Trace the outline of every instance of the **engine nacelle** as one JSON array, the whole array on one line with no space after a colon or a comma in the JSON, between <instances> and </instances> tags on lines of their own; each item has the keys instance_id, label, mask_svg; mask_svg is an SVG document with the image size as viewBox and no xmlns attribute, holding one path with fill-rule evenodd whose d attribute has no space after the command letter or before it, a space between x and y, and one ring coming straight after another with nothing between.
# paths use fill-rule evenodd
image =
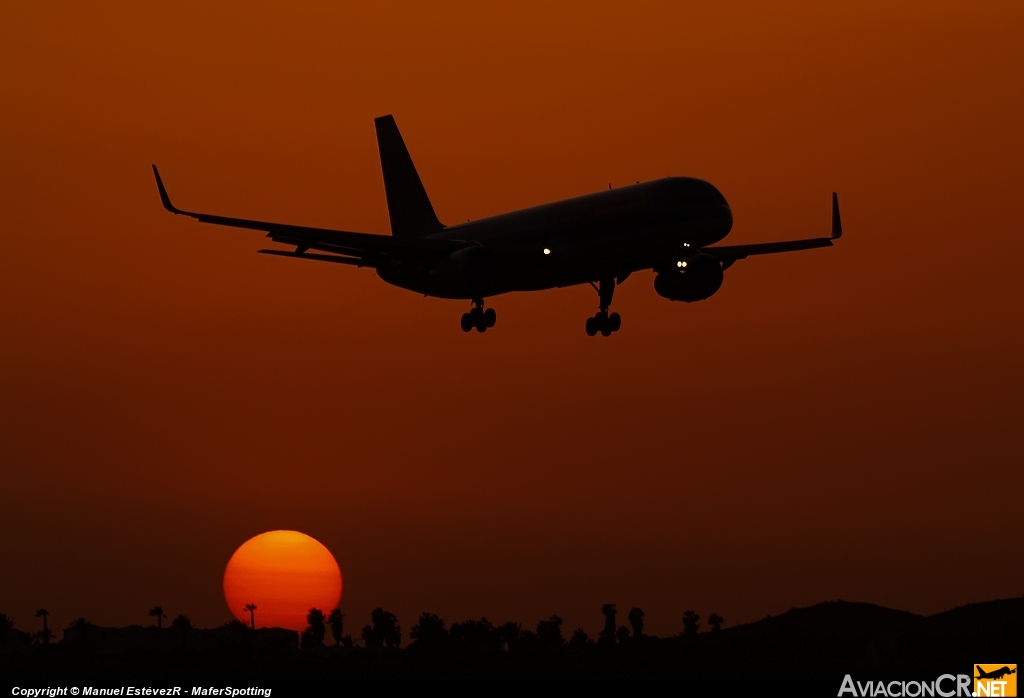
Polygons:
<instances>
[{"instance_id":1,"label":"engine nacelle","mask_svg":"<svg viewBox=\"0 0 1024 698\"><path fill-rule=\"evenodd\" d=\"M444 279L453 284L479 284L487 281L494 270L495 264L494 255L488 249L481 247L467 247L453 253L443 260L435 267L433 275Z\"/></svg>"},{"instance_id":2,"label":"engine nacelle","mask_svg":"<svg viewBox=\"0 0 1024 698\"><path fill-rule=\"evenodd\" d=\"M654 288L659 295L673 301L693 302L703 300L714 294L722 285L724 278L722 266L715 258L706 254L698 254L682 262L676 271L661 272L655 277Z\"/></svg>"}]
</instances>

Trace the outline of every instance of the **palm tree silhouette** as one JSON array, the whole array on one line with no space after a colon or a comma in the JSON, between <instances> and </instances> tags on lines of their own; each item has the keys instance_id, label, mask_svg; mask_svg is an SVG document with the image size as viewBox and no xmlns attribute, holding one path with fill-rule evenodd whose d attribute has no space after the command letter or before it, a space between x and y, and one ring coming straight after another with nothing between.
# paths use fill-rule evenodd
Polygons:
<instances>
[{"instance_id":1,"label":"palm tree silhouette","mask_svg":"<svg viewBox=\"0 0 1024 698\"><path fill-rule=\"evenodd\" d=\"M365 626L362 632L363 639L366 646L379 648L385 646L396 649L401 643L401 630L395 615L380 608L371 611L371 625Z\"/></svg>"},{"instance_id":2,"label":"palm tree silhouette","mask_svg":"<svg viewBox=\"0 0 1024 698\"><path fill-rule=\"evenodd\" d=\"M327 621L331 628L332 637L334 638L336 646L340 644L343 633L344 614L340 613L340 609L335 608L329 615Z\"/></svg>"},{"instance_id":3,"label":"palm tree silhouette","mask_svg":"<svg viewBox=\"0 0 1024 698\"><path fill-rule=\"evenodd\" d=\"M616 604L607 603L602 606L602 612L605 617L605 625L603 630L600 634L600 639L606 642L615 643L616 625Z\"/></svg>"},{"instance_id":4,"label":"palm tree silhouette","mask_svg":"<svg viewBox=\"0 0 1024 698\"><path fill-rule=\"evenodd\" d=\"M311 608L307 614L307 627L302 633L300 637L300 646L304 649L316 648L321 646L326 632L325 619L325 615L321 609Z\"/></svg>"},{"instance_id":5,"label":"palm tree silhouette","mask_svg":"<svg viewBox=\"0 0 1024 698\"><path fill-rule=\"evenodd\" d=\"M72 640L81 643L86 644L91 641L96 626L90 621L83 617L79 617L71 622L65 632L64 641Z\"/></svg>"},{"instance_id":6,"label":"palm tree silhouette","mask_svg":"<svg viewBox=\"0 0 1024 698\"><path fill-rule=\"evenodd\" d=\"M637 607L633 607L628 614L628 619L632 627L634 637L639 637L643 635L644 619L645 615L643 610Z\"/></svg>"},{"instance_id":7,"label":"palm tree silhouette","mask_svg":"<svg viewBox=\"0 0 1024 698\"><path fill-rule=\"evenodd\" d=\"M148 613L151 617L155 617L157 622L158 630L162 630L162 619L166 617L161 606L154 606Z\"/></svg>"},{"instance_id":8,"label":"palm tree silhouette","mask_svg":"<svg viewBox=\"0 0 1024 698\"><path fill-rule=\"evenodd\" d=\"M244 610L248 611L250 615L250 626L253 631L255 630L254 613L257 609L257 605L253 603L245 604Z\"/></svg>"},{"instance_id":9,"label":"palm tree silhouette","mask_svg":"<svg viewBox=\"0 0 1024 698\"><path fill-rule=\"evenodd\" d=\"M693 635L698 632L699 626L700 615L696 614L693 610L689 610L684 613L683 617L684 635Z\"/></svg>"},{"instance_id":10,"label":"palm tree silhouette","mask_svg":"<svg viewBox=\"0 0 1024 698\"><path fill-rule=\"evenodd\" d=\"M48 645L52 636L52 634L48 626L47 618L50 612L43 608L36 611L35 616L42 618L43 628L39 636L39 637L44 644Z\"/></svg>"}]
</instances>

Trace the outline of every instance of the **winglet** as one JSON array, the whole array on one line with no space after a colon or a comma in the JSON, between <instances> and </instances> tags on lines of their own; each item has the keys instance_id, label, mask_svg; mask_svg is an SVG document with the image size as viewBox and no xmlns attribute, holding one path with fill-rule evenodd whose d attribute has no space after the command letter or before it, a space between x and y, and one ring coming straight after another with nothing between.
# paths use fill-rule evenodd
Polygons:
<instances>
[{"instance_id":1,"label":"winglet","mask_svg":"<svg viewBox=\"0 0 1024 698\"><path fill-rule=\"evenodd\" d=\"M842 227L837 192L832 192L832 220L831 239L839 239L842 235Z\"/></svg>"},{"instance_id":2,"label":"winglet","mask_svg":"<svg viewBox=\"0 0 1024 698\"><path fill-rule=\"evenodd\" d=\"M156 166L152 164L152 166L162 203L165 209L175 214L185 213L173 206L168 195L165 187L162 181Z\"/></svg>"}]
</instances>

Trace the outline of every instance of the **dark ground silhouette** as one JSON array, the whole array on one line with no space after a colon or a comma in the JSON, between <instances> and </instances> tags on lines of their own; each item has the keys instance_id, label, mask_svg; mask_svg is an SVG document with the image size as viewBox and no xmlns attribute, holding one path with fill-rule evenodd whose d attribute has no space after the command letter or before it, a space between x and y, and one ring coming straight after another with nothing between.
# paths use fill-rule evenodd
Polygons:
<instances>
[{"instance_id":1,"label":"dark ground silhouette","mask_svg":"<svg viewBox=\"0 0 1024 698\"><path fill-rule=\"evenodd\" d=\"M157 625L101 628L81 617L69 624L60 642L49 642L50 628L35 634L19 630L11 618L0 613L0 677L20 685L158 683L229 685L243 678L247 685L359 682L448 681L662 681L701 684L828 684L834 692L848 672L862 679L933 679L943 673L972 673L975 662L1016 662L1024 649L1024 597L968 605L928 617L863 603L827 602L735 627L722 627L723 619L716 614L709 615L710 630L700 631L698 614L689 610L680 623L681 634L664 638L643 634L644 611L634 607L628 615L631 628L616 625L615 604L604 605L604 629L592 640L581 628L568 633L558 615L539 622L531 629L513 622L497 625L485 618L448 624L436 615L423 612L405 635L395 615L376 608L357 641L345 634L342 613L311 609L303 633L276 628L253 629L237 620L215 629L197 629L181 614L164 630L161 615L153 614ZM324 644L329 628L334 644Z\"/></svg>"}]
</instances>

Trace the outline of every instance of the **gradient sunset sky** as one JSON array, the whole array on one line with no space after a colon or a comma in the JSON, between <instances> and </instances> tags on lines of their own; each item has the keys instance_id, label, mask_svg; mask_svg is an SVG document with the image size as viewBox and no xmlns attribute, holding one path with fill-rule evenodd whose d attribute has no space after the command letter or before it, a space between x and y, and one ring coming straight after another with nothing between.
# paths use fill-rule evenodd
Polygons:
<instances>
[{"instance_id":1,"label":"gradient sunset sky","mask_svg":"<svg viewBox=\"0 0 1024 698\"><path fill-rule=\"evenodd\" d=\"M829 599L867 601L922 613L1024 592L1024 561L1016 551L1022 538L1024 166L1024 3L1008 2L481 3L3 3L0 7L0 540L0 609L31 630L34 610L46 606L57 629L81 615L101 625L148 624L152 605L210 626L231 619L220 589L223 569L236 546L264 530L297 529L324 542L342 566L349 631L357 631L377 605L397 614L406 634L420 612L533 624L554 613L594 634L604 602L643 607L651 633L678 633L684 609L720 613L730 625ZM598 305L590 287L497 297L497 328L465 336L457 324L468 303L430 299L386 285L371 271L260 256L261 234L201 225L162 210L149 166L156 162L177 205L193 210L377 233L389 231L372 118L394 113L440 219L451 223L667 175L692 175L714 182L734 208L733 244L828 234L831 191L839 191L846 234L835 248L739 261L713 299L689 306L657 297L650 272L634 274L615 295L623 330L609 339L586 337L583 323Z\"/></svg>"}]
</instances>

